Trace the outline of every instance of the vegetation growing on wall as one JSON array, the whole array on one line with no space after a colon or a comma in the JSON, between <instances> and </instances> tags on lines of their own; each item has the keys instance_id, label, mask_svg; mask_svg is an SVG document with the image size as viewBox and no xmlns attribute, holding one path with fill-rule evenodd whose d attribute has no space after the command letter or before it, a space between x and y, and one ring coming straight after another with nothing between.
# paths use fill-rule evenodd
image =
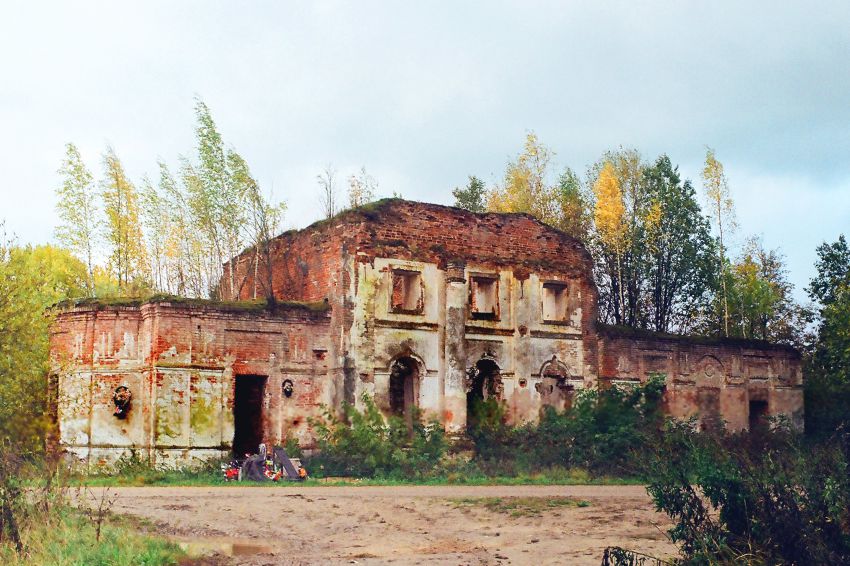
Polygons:
<instances>
[{"instance_id":1,"label":"vegetation growing on wall","mask_svg":"<svg viewBox=\"0 0 850 566\"><path fill-rule=\"evenodd\" d=\"M247 245L252 250L255 279L250 295L255 298L271 297L271 258L269 242L278 231L285 204L272 204L254 179L245 160L234 149L227 147L206 103L197 98L195 106L196 128L196 148L192 157L183 157L176 174L162 160L158 164L158 181L142 178L141 190L130 180L115 150L108 147L103 156L104 169L99 192L95 190L95 181L75 145L67 144L65 160L59 172L62 177L57 208L61 222L56 231L60 241L87 262L89 276L85 294L91 296L148 294L153 291L200 298L205 297L228 300L235 299L245 282L234 279L232 262ZM107 272L118 283L115 289L97 289L92 281L98 268ZM103 266L96 266L97 258L102 255L108 259Z\"/></svg>"}]
</instances>

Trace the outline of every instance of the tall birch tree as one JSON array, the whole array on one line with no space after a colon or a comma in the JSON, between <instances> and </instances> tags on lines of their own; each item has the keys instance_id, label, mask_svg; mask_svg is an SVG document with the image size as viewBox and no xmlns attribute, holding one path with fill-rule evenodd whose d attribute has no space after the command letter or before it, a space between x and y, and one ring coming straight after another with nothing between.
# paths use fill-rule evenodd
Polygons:
<instances>
[{"instance_id":1,"label":"tall birch tree","mask_svg":"<svg viewBox=\"0 0 850 566\"><path fill-rule=\"evenodd\" d=\"M77 147L72 143L67 143L65 157L59 172L62 177L62 184L56 191L58 199L56 209L61 222L56 229L56 237L61 244L83 260L87 268L86 291L91 296L94 291L94 256L100 229L102 223L97 205L97 192L93 176L84 163Z\"/></svg>"},{"instance_id":2,"label":"tall birch tree","mask_svg":"<svg viewBox=\"0 0 850 566\"><path fill-rule=\"evenodd\" d=\"M626 304L623 257L629 243L626 210L621 186L614 167L610 162L605 162L593 186L593 190L595 198L594 221L597 237L605 255L605 261L608 265L608 285L612 299L610 305L614 322L621 325L625 322Z\"/></svg>"},{"instance_id":3,"label":"tall birch tree","mask_svg":"<svg viewBox=\"0 0 850 566\"><path fill-rule=\"evenodd\" d=\"M101 183L101 196L106 219L104 234L109 250L108 261L110 270L114 273L120 289L126 291L131 283L138 284L144 283L146 272L146 254L139 215L139 198L136 188L128 178L119 158L112 147L108 147L103 155L104 177Z\"/></svg>"},{"instance_id":4,"label":"tall birch tree","mask_svg":"<svg viewBox=\"0 0 850 566\"><path fill-rule=\"evenodd\" d=\"M723 318L723 331L725 336L729 336L729 297L726 273L727 268L726 243L728 236L736 227L735 211L723 165L716 157L714 149L707 147L705 162L702 172L703 183L706 199L709 205L711 216L718 232L718 247L719 273L721 285Z\"/></svg>"}]
</instances>

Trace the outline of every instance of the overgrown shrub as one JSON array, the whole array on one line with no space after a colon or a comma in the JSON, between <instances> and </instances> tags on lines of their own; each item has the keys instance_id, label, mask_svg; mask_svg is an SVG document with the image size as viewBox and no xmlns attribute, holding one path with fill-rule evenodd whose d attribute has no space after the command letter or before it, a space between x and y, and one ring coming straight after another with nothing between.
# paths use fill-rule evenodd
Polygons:
<instances>
[{"instance_id":1,"label":"overgrown shrub","mask_svg":"<svg viewBox=\"0 0 850 566\"><path fill-rule=\"evenodd\" d=\"M778 422L774 428L739 434L695 432L690 424L670 421L652 452L645 474L649 481L648 490L659 509L664 511L676 522L670 537L679 544L686 564L850 564L850 435L842 433L823 443L807 445L800 436Z\"/></svg>"},{"instance_id":2,"label":"overgrown shrub","mask_svg":"<svg viewBox=\"0 0 850 566\"><path fill-rule=\"evenodd\" d=\"M410 428L403 419L395 417L385 419L371 397L365 394L362 398L364 410L360 411L348 404L343 407L345 419L340 419L329 410L325 410L324 419L310 420L317 434L318 453L310 458L307 465L313 475L399 478L416 479L426 478L433 475L446 451L447 445L442 425L437 422L423 423L418 412L414 411Z\"/></svg>"},{"instance_id":3,"label":"overgrown shrub","mask_svg":"<svg viewBox=\"0 0 850 566\"><path fill-rule=\"evenodd\" d=\"M664 389L663 376L655 376L642 385L630 388L613 386L606 389L589 389L578 393L571 410L560 413L547 407L538 423L513 428L505 424L505 409L494 400L483 401L477 409L475 424L468 432L475 446L475 461L489 474L508 475L519 473L531 473L555 467L582 468L596 474L636 475L641 469L640 456L643 446L656 436L662 424L661 401Z\"/></svg>"}]
</instances>

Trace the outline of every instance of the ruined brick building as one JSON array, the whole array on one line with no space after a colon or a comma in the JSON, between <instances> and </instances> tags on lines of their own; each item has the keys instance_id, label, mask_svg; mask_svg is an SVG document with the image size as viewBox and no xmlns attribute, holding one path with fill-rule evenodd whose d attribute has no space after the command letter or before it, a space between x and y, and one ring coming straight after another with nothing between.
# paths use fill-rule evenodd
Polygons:
<instances>
[{"instance_id":1,"label":"ruined brick building","mask_svg":"<svg viewBox=\"0 0 850 566\"><path fill-rule=\"evenodd\" d=\"M462 433L467 425L469 403L492 395L504 402L511 422L535 421L545 406L567 409L578 390L615 383L641 383L654 373L666 376L665 406L672 416L724 420L731 429L745 429L764 415L787 415L796 426L802 427L803 404L800 356L791 348L763 343L626 333L597 324L597 289L592 279L592 260L582 243L524 214L476 214L449 207L391 199L341 214L302 230L286 232L271 241L272 288L278 304L244 302L222 303L174 298L122 304L81 303L60 311L51 338L58 398L57 416L61 443L68 451L92 462L110 461L131 448L162 463L253 450L260 441L277 443L290 436L308 446L314 441L308 419L369 394L386 414L409 415L413 407L441 421L450 434ZM258 289L255 255L249 250L233 262L241 300L252 299Z\"/></svg>"}]
</instances>

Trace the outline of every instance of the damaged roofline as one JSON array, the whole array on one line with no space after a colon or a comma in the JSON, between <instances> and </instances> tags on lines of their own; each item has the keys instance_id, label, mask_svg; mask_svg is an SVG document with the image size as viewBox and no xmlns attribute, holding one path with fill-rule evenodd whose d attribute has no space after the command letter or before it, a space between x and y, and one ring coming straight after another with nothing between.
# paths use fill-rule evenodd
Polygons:
<instances>
[{"instance_id":1,"label":"damaged roofline","mask_svg":"<svg viewBox=\"0 0 850 566\"><path fill-rule=\"evenodd\" d=\"M181 308L208 309L231 312L265 312L274 313L279 311L298 310L304 310L318 313L330 311L330 305L325 301L316 302L296 301L269 301L264 299L245 301L223 301L193 298L164 294L157 294L147 297L78 298L62 301L54 305L52 309L62 311L87 310L105 310L125 308L139 308L146 305L160 305Z\"/></svg>"}]
</instances>

